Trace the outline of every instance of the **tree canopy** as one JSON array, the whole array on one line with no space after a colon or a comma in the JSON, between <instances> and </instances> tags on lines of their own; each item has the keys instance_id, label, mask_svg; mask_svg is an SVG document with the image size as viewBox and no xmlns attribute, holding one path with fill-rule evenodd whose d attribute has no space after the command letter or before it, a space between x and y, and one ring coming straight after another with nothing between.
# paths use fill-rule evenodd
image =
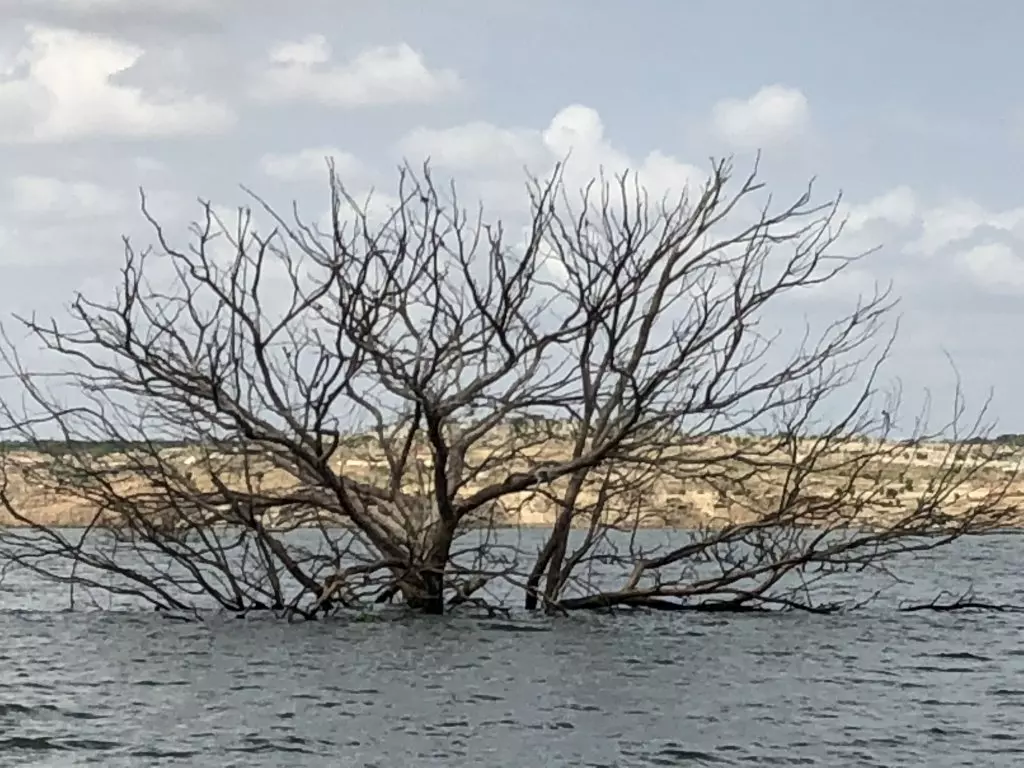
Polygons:
<instances>
[{"instance_id":1,"label":"tree canopy","mask_svg":"<svg viewBox=\"0 0 1024 768\"><path fill-rule=\"evenodd\" d=\"M530 220L523 239L481 212L473 216L426 169L403 168L395 208L381 218L349 196L331 168L328 226L277 212L259 197L231 223L207 205L184 245L144 209L155 243L143 250L126 241L123 269L112 296L76 296L65 319L19 318L61 370L42 379L7 342L4 358L21 379L25 406L3 405L5 485L0 499L13 526L0 534L0 555L50 578L134 596L162 609L270 610L311 617L347 606L395 601L432 614L465 604L565 611L623 606L673 610L834 609L813 599L813 583L1007 525L1017 512L1004 501L1012 470L997 465L982 421L967 422L959 395L950 420L930 430L923 420L901 441L889 434L899 402L879 375L892 343L894 297L882 288L824 324L787 334L770 320L794 295L834 280L857 260L837 245L842 231L836 201L815 202L812 187L782 206L764 194L755 168L745 176L724 161L713 163L704 186L676 198L652 199L631 175L597 179L578 196L559 173L529 182ZM65 529L19 501L18 487L44 488L87 516L78 530ZM538 551L525 551L502 532L528 522L542 534ZM636 532L656 522L676 529L654 546ZM269 232L254 226L255 213L273 222Z\"/></svg>"}]
</instances>

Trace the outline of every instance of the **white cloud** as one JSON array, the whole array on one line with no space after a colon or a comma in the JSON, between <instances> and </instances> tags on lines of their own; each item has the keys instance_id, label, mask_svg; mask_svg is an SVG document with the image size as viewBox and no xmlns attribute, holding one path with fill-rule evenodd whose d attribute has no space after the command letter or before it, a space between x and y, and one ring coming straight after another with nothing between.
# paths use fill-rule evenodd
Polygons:
<instances>
[{"instance_id":1,"label":"white cloud","mask_svg":"<svg viewBox=\"0 0 1024 768\"><path fill-rule=\"evenodd\" d=\"M340 178L344 184L348 178L365 176L366 169L358 158L352 154L333 147L313 147L293 153L277 154L266 154L260 160L260 168L265 175L285 181L318 181L327 179L327 160L331 159Z\"/></svg>"},{"instance_id":2,"label":"white cloud","mask_svg":"<svg viewBox=\"0 0 1024 768\"><path fill-rule=\"evenodd\" d=\"M503 168L531 166L547 160L537 132L523 129L505 129L480 120L462 125L443 129L415 128L399 142L399 149L405 157L418 161L428 157L437 166L460 171L492 171Z\"/></svg>"},{"instance_id":3,"label":"white cloud","mask_svg":"<svg viewBox=\"0 0 1024 768\"><path fill-rule=\"evenodd\" d=\"M922 232L919 238L907 246L907 252L930 256L945 248L968 240L978 231L986 228L1006 232L1024 240L1024 206L1003 211L990 211L973 200L959 199L944 205L932 208L924 213L922 223Z\"/></svg>"},{"instance_id":4,"label":"white cloud","mask_svg":"<svg viewBox=\"0 0 1024 768\"><path fill-rule=\"evenodd\" d=\"M702 185L707 172L659 149L637 157L623 151L610 140L599 112L583 104L572 104L557 112L545 126L538 128L511 127L476 121L444 129L418 128L407 134L397 145L403 155L415 163L429 156L435 169L453 172L462 190L467 186L487 205L488 212L516 222L524 202L522 166L543 178L559 160L569 156L565 179L571 191L588 182L602 168L607 177L631 169L653 198ZM976 236L988 226L1024 238L1024 208L990 212L976 203L961 201L941 206L929 206L910 185L899 185L857 204L844 203L838 214L847 222L842 238L834 252L849 255L864 253L878 246L888 247L891 254L908 249L908 239L919 234L930 251ZM846 299L873 292L878 284L885 285L889 279L913 280L904 263L873 260L849 269L822 287L802 292L797 298L820 301ZM1002 291L1017 285L1018 257L1005 247L981 247L967 252L952 268L967 269L973 281L984 288L988 281L1002 281ZM554 280L565 279L565 267L545 253L544 266ZM732 223L756 212L737 211ZM785 121L777 120L771 129L778 132ZM761 99L762 106L772 99Z\"/></svg>"},{"instance_id":5,"label":"white cloud","mask_svg":"<svg viewBox=\"0 0 1024 768\"><path fill-rule=\"evenodd\" d=\"M909 227L921 213L916 196L912 189L904 185L895 188L872 199L865 203L849 207L846 211L847 227L852 230L860 230L874 223L886 223L901 227Z\"/></svg>"},{"instance_id":6,"label":"white cloud","mask_svg":"<svg viewBox=\"0 0 1024 768\"><path fill-rule=\"evenodd\" d=\"M267 65L253 92L254 97L270 101L311 101L333 106L350 108L408 103L429 103L458 91L463 85L457 73L450 69L430 70L420 53L406 44L374 47L363 51L345 64L331 64L332 51L325 37L317 33L298 41L281 43L270 50Z\"/></svg>"},{"instance_id":7,"label":"white cloud","mask_svg":"<svg viewBox=\"0 0 1024 768\"><path fill-rule=\"evenodd\" d=\"M953 256L955 262L976 276L985 271L1009 274L1013 272L1007 244L986 244L978 241L993 237L1001 238L1024 245L1024 206L992 211L976 201L961 197L935 205L926 205L910 187L903 185L890 190L862 204L844 206L840 212L846 219L844 243L857 243L859 249L895 243L903 253L918 256L949 256L951 248L960 248L960 254Z\"/></svg>"},{"instance_id":8,"label":"white cloud","mask_svg":"<svg viewBox=\"0 0 1024 768\"><path fill-rule=\"evenodd\" d=\"M844 251L851 254L863 253L891 243L894 238L906 239L905 230L919 221L922 214L922 208L913 189L904 185L892 189L862 203L852 205L844 202L838 210L838 218L845 223L840 241Z\"/></svg>"},{"instance_id":9,"label":"white cloud","mask_svg":"<svg viewBox=\"0 0 1024 768\"><path fill-rule=\"evenodd\" d=\"M27 175L13 178L7 183L11 212L26 216L57 215L61 220L108 215L120 212L125 206L124 198L94 183L78 181L66 181L50 177Z\"/></svg>"},{"instance_id":10,"label":"white cloud","mask_svg":"<svg viewBox=\"0 0 1024 768\"><path fill-rule=\"evenodd\" d=\"M314 65L327 63L331 56L331 50L325 37L321 35L311 35L301 40L281 43L271 49L268 55L270 63L285 66L292 65L309 67Z\"/></svg>"},{"instance_id":11,"label":"white cloud","mask_svg":"<svg viewBox=\"0 0 1024 768\"><path fill-rule=\"evenodd\" d=\"M642 158L635 159L618 149L606 138L603 122L598 112L591 108L576 104L565 108L556 114L542 134L542 140L554 161L569 157L566 166L566 180L571 187L585 184L600 171L610 178L628 172L635 172L640 185L653 197L677 196L702 184L707 177L707 173L658 150L652 151Z\"/></svg>"},{"instance_id":12,"label":"white cloud","mask_svg":"<svg viewBox=\"0 0 1024 768\"><path fill-rule=\"evenodd\" d=\"M1024 262L1017 250L1005 243L988 243L975 246L959 256L959 265L977 285L993 293L1015 295L1024 293Z\"/></svg>"},{"instance_id":13,"label":"white cloud","mask_svg":"<svg viewBox=\"0 0 1024 768\"><path fill-rule=\"evenodd\" d=\"M712 128L719 137L741 150L752 150L785 143L806 133L810 122L810 110L806 96L798 89L779 84L764 87L748 99L727 99L720 101L713 107L711 121Z\"/></svg>"},{"instance_id":14,"label":"white cloud","mask_svg":"<svg viewBox=\"0 0 1024 768\"><path fill-rule=\"evenodd\" d=\"M132 210L138 203L137 197L128 191L73 176L56 177L39 174L22 174L13 176L0 183L0 230L6 229L6 240L0 248L0 261L4 266L21 265L47 269L43 292L56 286L69 287L61 265L69 265L80 271L85 263L104 270L116 267L116 261L123 256L122 234L136 235L147 228Z\"/></svg>"},{"instance_id":15,"label":"white cloud","mask_svg":"<svg viewBox=\"0 0 1024 768\"><path fill-rule=\"evenodd\" d=\"M558 111L544 128L502 127L478 121L441 130L422 128L415 129L399 141L398 149L406 159L415 164L429 157L435 170L454 172L461 192L468 188L484 203L487 215L521 223L527 200L524 171L542 179L548 177L560 162L566 162L562 174L573 206L579 201L574 194L592 181L601 172L610 183L622 173L631 172L655 205L664 196L673 198L704 185L707 173L664 152L655 150L640 158L633 158L613 145L606 136L603 120L597 110L581 104L572 104ZM564 281L569 274L552 249L544 246L540 263L554 282ZM591 202L597 205L598 188L593 188ZM618 205L614 192L609 205Z\"/></svg>"},{"instance_id":16,"label":"white cloud","mask_svg":"<svg viewBox=\"0 0 1024 768\"><path fill-rule=\"evenodd\" d=\"M436 168L488 175L492 187L504 183L522 191L524 166L530 173L543 177L552 172L556 163L566 160L565 179L570 189L583 185L601 171L609 177L629 171L636 172L640 182L652 196L676 195L705 181L706 173L669 155L656 150L637 160L613 146L606 138L602 119L597 111L584 105L574 104L559 110L544 129L504 128L478 121L442 130L415 129L399 142L399 150L414 164L429 157Z\"/></svg>"},{"instance_id":17,"label":"white cloud","mask_svg":"<svg viewBox=\"0 0 1024 768\"><path fill-rule=\"evenodd\" d=\"M141 173L160 173L167 170L166 165L158 159L147 156L140 156L133 159L133 166Z\"/></svg>"},{"instance_id":18,"label":"white cloud","mask_svg":"<svg viewBox=\"0 0 1024 768\"><path fill-rule=\"evenodd\" d=\"M610 148L605 141L603 121L595 109L579 104L574 104L564 108L556 114L543 134L544 143L555 153L560 155L579 150L587 151L602 150L607 155L611 154Z\"/></svg>"},{"instance_id":19,"label":"white cloud","mask_svg":"<svg viewBox=\"0 0 1024 768\"><path fill-rule=\"evenodd\" d=\"M652 195L673 197L686 190L692 193L700 188L707 180L708 174L696 166L682 162L656 149L647 155L639 169L639 177L642 184Z\"/></svg>"},{"instance_id":20,"label":"white cloud","mask_svg":"<svg viewBox=\"0 0 1024 768\"><path fill-rule=\"evenodd\" d=\"M342 222L347 222L353 219L357 213L365 216L370 227L381 226L401 207L401 200L395 195L385 191L381 191L368 187L358 190L354 190L350 193L357 209L348 208L348 203L344 204L339 214ZM322 216L319 222L322 231L330 233L332 224L331 218L332 212L328 210Z\"/></svg>"},{"instance_id":21,"label":"white cloud","mask_svg":"<svg viewBox=\"0 0 1024 768\"><path fill-rule=\"evenodd\" d=\"M169 19L174 21L212 19L218 15L227 18L241 10L242 0L134 0L3 0L0 5L13 13L23 12L27 16L35 17L50 14L65 20L72 19L89 23L100 21L113 21L119 25L110 28L122 31L126 22L136 23L141 21L148 27L168 31L166 24Z\"/></svg>"},{"instance_id":22,"label":"white cloud","mask_svg":"<svg viewBox=\"0 0 1024 768\"><path fill-rule=\"evenodd\" d=\"M169 3L164 0L20 0L20 4L32 8L50 8L81 13L91 13L109 11L159 10L164 12L187 13L210 11L225 4L224 0L177 0L173 3Z\"/></svg>"},{"instance_id":23,"label":"white cloud","mask_svg":"<svg viewBox=\"0 0 1024 768\"><path fill-rule=\"evenodd\" d=\"M114 84L112 77L132 68L144 53L138 46L107 37L66 29L28 26L28 42L15 56L13 63L5 71L0 68L0 142L58 142L93 136L154 137L215 132L227 128L235 119L229 109L204 97L168 90L150 94L140 88Z\"/></svg>"}]
</instances>

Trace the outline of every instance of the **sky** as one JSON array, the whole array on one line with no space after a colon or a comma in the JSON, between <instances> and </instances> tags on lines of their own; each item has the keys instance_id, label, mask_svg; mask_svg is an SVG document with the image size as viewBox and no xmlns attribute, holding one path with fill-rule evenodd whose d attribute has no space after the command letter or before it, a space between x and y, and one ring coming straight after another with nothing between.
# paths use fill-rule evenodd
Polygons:
<instances>
[{"instance_id":1,"label":"sky","mask_svg":"<svg viewBox=\"0 0 1024 768\"><path fill-rule=\"evenodd\" d=\"M806 1L530 0L507 2L305 0L288 4L254 0L4 0L0 7L0 310L6 328L12 312L58 315L79 289L101 297L117 284L122 234L147 238L137 205L144 187L153 213L179 237L199 211L196 199L209 199L226 211L246 202L243 184L285 208L294 200L315 219L327 205L325 158L331 156L353 192L393 189L398 163L425 159L479 193L496 213L521 201L525 167L543 173L567 151L580 165L633 168L647 183L669 187L708 167L710 157L732 156L745 169L760 149L763 181L785 198L813 176L823 200L841 191L849 248L879 248L839 283L794 311L825 319L877 283L894 282L901 334L885 374L899 381L911 411L930 390L938 407L947 406L956 368L971 406L980 406L990 394L999 431L1024 433L1024 210L1024 90L1020 84L1024 5L1008 0L979 3L910 0Z\"/></svg>"}]
</instances>

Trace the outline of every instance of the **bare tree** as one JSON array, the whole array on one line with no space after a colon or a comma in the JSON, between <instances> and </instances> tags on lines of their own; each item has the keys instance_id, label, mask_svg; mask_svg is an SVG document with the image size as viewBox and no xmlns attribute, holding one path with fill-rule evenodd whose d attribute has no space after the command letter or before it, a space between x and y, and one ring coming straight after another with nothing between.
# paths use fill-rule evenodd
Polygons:
<instances>
[{"instance_id":1,"label":"bare tree","mask_svg":"<svg viewBox=\"0 0 1024 768\"><path fill-rule=\"evenodd\" d=\"M979 421L965 432L959 398L952 419L933 435L921 426L903 442L887 440L897 403L875 383L891 344L891 294L881 289L816 330L788 328L795 296L835 279L859 257L840 255L837 202L813 203L811 188L783 207L764 199L756 171L736 180L729 162L716 162L703 188L653 202L632 175L596 180L575 198L560 174L529 183L530 223L522 243L480 214L471 217L428 170L402 170L396 207L378 219L346 192L331 168L331 220L327 232L295 215L287 219L254 194L255 209L274 223L261 234L245 209L231 225L206 204L189 246L179 246L142 204L157 245L138 251L128 241L116 297L76 297L67 322L18 319L60 366L46 375L21 361L15 343L5 343L5 360L21 381L28 408L5 407L8 434L2 502L14 527L0 537L1 555L50 578L140 597L159 608L183 610L211 604L238 611L267 608L311 617L341 605L397 600L431 614L462 603L520 602L553 611L619 606L709 610L785 606L822 610L809 589L818 579L854 568L883 567L896 555L998 528L1014 514L1002 501L1010 473L995 474ZM26 486L75 508L80 526L72 532L24 501ZM547 527L538 553L511 545L500 529L534 520ZM891 493L918 451L937 453L916 491ZM638 533L654 516L686 528L655 547ZM989 489L962 503L956 495L976 481ZM708 509L695 509L693 499L710 497Z\"/></svg>"}]
</instances>

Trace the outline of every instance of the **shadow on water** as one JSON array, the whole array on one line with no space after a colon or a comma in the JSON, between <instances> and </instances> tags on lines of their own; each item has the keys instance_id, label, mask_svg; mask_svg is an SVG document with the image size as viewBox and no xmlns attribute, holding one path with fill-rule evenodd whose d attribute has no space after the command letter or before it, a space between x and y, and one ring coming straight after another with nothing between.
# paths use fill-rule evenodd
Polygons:
<instances>
[{"instance_id":1,"label":"shadow on water","mask_svg":"<svg viewBox=\"0 0 1024 768\"><path fill-rule=\"evenodd\" d=\"M480 620L464 617L285 624L262 618L217 618L201 624L170 622L150 613L44 611L26 601L38 584L5 585L5 612L0 612L0 765L201 766L715 766L810 765L833 766L1012 766L1024 764L1024 642L1024 617L1013 614L898 614L884 603L862 614L749 616L655 615L624 617L589 615L558 619ZM913 564L915 589L956 588L968 576L991 599L1020 598L1020 540L989 539L924 557Z\"/></svg>"}]
</instances>

